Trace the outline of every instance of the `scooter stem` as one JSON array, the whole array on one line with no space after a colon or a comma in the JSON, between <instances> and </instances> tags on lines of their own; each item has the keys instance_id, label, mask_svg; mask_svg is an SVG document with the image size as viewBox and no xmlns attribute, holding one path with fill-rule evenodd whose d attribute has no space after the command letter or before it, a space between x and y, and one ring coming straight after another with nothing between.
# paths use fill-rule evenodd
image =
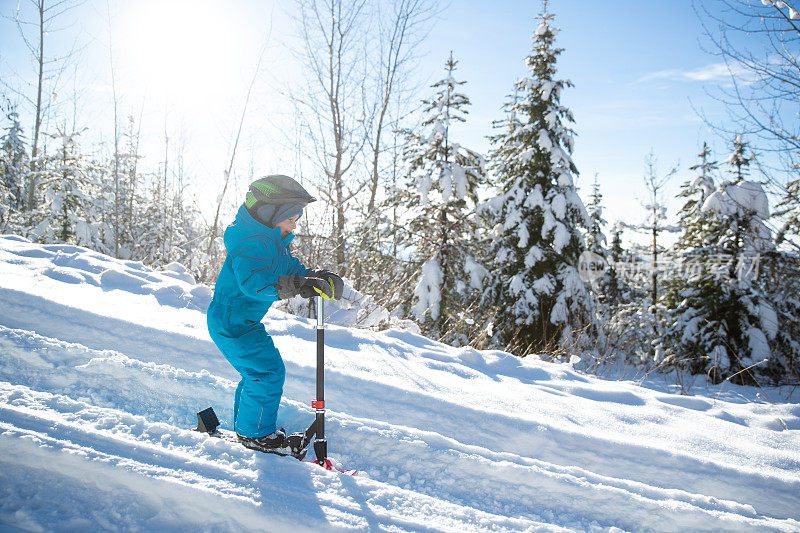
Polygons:
<instances>
[{"instance_id":1,"label":"scooter stem","mask_svg":"<svg viewBox=\"0 0 800 533\"><path fill-rule=\"evenodd\" d=\"M316 436L314 444L314 449L318 464L324 464L327 458L327 442L325 436L324 418L325 414L324 389L324 299L319 296L316 297L317 317L317 362L316 385L316 400L313 406L316 410Z\"/></svg>"}]
</instances>

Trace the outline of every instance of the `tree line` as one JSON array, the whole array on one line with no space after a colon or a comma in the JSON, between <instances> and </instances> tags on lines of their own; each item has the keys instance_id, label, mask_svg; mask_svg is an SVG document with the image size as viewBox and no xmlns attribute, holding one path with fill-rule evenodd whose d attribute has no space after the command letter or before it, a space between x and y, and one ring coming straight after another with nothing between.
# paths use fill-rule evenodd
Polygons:
<instances>
[{"instance_id":1,"label":"tree line","mask_svg":"<svg viewBox=\"0 0 800 533\"><path fill-rule=\"evenodd\" d=\"M560 97L572 83L557 77L557 29L545 1L536 24L525 76L515 83L490 136L492 149L485 155L458 142L457 125L466 121L470 104L452 52L444 62L444 76L419 100L420 89L405 83L436 6L419 0L379 3L338 0L299 2L296 11L308 84L291 98L296 111L297 176L318 175L309 184L323 200L323 217L303 217L296 252L307 264L337 269L355 292L388 311L384 327L394 318L413 320L424 334L451 344L504 349L520 356L536 354L559 360L581 354L587 369L598 371L621 362L643 369L706 375L713 381L797 383L800 370L800 282L797 245L800 184L793 155L779 158L786 166L782 173L761 164L747 143L750 129L730 136L733 155L719 164L705 144L680 194L684 201L677 226L668 225L661 192L678 168L658 176L652 153L646 163L645 184L650 196L645 223L614 225L609 244L597 178L585 204L576 185L578 170L572 159L575 119ZM233 157L222 178L215 217L207 222L195 206L179 152L170 162L168 149L158 169L141 170L136 120L120 128L115 116L114 144L81 148L81 132L65 126L27 137L14 104L2 102L6 120L0 144L0 229L43 242L70 243L158 267L173 261L184 263L200 280L211 283L222 259L223 202L234 172ZM623 246L624 229L645 232L653 241L649 247ZM580 265L587 252L602 259L603 270L587 278ZM798 133L782 122L783 151L791 151ZM775 15L776 35L783 36L794 19ZM675 244L666 248L659 241L667 231L678 235ZM781 5L765 3L757 8L781 12ZM776 201L772 210L765 186Z\"/></svg>"}]
</instances>

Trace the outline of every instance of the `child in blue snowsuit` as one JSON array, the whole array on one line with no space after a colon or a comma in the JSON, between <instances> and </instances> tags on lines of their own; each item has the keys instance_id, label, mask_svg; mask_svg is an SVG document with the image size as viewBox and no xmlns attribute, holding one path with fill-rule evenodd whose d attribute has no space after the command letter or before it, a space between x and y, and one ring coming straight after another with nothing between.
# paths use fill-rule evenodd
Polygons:
<instances>
[{"instance_id":1,"label":"child in blue snowsuit","mask_svg":"<svg viewBox=\"0 0 800 533\"><path fill-rule=\"evenodd\" d=\"M273 302L299 294L307 294L309 287L322 297L338 299L342 289L342 279L327 271L309 269L290 253L289 246L294 236L292 232L306 205L315 200L296 181L286 176L268 176L253 183L233 222L223 234L227 255L216 282L213 299L206 314L210 337L242 378L235 392L233 416L235 430L243 445L256 449L270 449L284 446L285 432L277 427L277 415L285 377L285 367L280 354L261 321Z\"/></svg>"}]
</instances>

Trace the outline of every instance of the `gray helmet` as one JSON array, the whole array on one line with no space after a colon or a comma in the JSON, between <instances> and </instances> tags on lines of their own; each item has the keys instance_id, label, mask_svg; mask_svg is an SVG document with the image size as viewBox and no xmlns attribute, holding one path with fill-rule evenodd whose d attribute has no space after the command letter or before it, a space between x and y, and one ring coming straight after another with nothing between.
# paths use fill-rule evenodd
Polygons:
<instances>
[{"instance_id":1,"label":"gray helmet","mask_svg":"<svg viewBox=\"0 0 800 533\"><path fill-rule=\"evenodd\" d=\"M251 184L246 195L245 206L248 211L255 219L271 228L286 218L302 214L302 209L309 203L316 201L297 181L290 177L283 175L273 175L259 178ZM276 220L279 216L282 220Z\"/></svg>"}]
</instances>

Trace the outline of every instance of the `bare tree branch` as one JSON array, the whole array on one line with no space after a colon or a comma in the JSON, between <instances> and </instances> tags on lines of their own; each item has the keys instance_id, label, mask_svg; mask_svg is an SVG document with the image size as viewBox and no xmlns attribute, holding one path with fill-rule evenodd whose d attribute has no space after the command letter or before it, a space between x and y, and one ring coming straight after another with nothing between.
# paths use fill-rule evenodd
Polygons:
<instances>
[{"instance_id":1,"label":"bare tree branch","mask_svg":"<svg viewBox=\"0 0 800 533\"><path fill-rule=\"evenodd\" d=\"M253 88L260 74L261 65L267 49L265 40L257 60L250 83L247 90L241 113L237 131L231 152L228 166L223 172L223 188L217 200L217 205L213 222L209 233L206 251L206 257L210 258L219 232L219 222L221 210L230 181L239 144ZM210 262L206 260L201 277L202 279L206 279L208 266Z\"/></svg>"}]
</instances>

